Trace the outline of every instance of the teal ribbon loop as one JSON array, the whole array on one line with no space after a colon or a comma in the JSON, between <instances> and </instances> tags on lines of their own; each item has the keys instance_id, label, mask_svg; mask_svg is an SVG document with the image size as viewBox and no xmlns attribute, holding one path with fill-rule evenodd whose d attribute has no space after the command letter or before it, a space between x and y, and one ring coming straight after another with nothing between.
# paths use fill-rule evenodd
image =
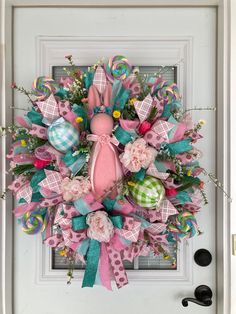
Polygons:
<instances>
[{"instance_id":1,"label":"teal ribbon loop","mask_svg":"<svg viewBox=\"0 0 236 314\"><path fill-rule=\"evenodd\" d=\"M85 165L86 161L86 154L81 152L77 155L73 156L73 155L72 151L68 151L65 156L64 156L61 158L66 165L73 173L74 174L78 173L83 167Z\"/></svg>"},{"instance_id":2,"label":"teal ribbon loop","mask_svg":"<svg viewBox=\"0 0 236 314\"><path fill-rule=\"evenodd\" d=\"M87 223L86 222L86 216L80 216L76 217L73 217L72 220L72 229L75 231L79 231L85 229L89 228L88 227Z\"/></svg>"},{"instance_id":3,"label":"teal ribbon loop","mask_svg":"<svg viewBox=\"0 0 236 314\"><path fill-rule=\"evenodd\" d=\"M109 216L109 217L112 222L114 226L115 227L119 229L122 229L123 227L123 223L122 216L116 215L118 216Z\"/></svg>"},{"instance_id":4,"label":"teal ribbon loop","mask_svg":"<svg viewBox=\"0 0 236 314\"><path fill-rule=\"evenodd\" d=\"M87 255L87 260L85 272L83 280L82 287L93 287L95 281L98 268L99 261L100 255L100 248L101 248L100 244L97 240L91 239Z\"/></svg>"},{"instance_id":5,"label":"teal ribbon loop","mask_svg":"<svg viewBox=\"0 0 236 314\"><path fill-rule=\"evenodd\" d=\"M128 99L130 94L130 91L127 89L125 89L121 81L115 79L113 83L112 90L111 105L112 105L114 110L123 110Z\"/></svg>"},{"instance_id":6,"label":"teal ribbon loop","mask_svg":"<svg viewBox=\"0 0 236 314\"><path fill-rule=\"evenodd\" d=\"M134 174L134 179L138 181L140 181L144 179L146 174L146 170L144 168L140 168L142 169Z\"/></svg>"},{"instance_id":7,"label":"teal ribbon loop","mask_svg":"<svg viewBox=\"0 0 236 314\"><path fill-rule=\"evenodd\" d=\"M38 111L37 113L33 107L32 110L27 113L27 117L30 121L32 124L36 124L42 126L43 126L43 121L42 123L43 117L44 116L40 113Z\"/></svg>"},{"instance_id":8,"label":"teal ribbon loop","mask_svg":"<svg viewBox=\"0 0 236 314\"><path fill-rule=\"evenodd\" d=\"M119 126L116 130L115 129L114 135L121 144L125 145L133 139L131 134Z\"/></svg>"},{"instance_id":9,"label":"teal ribbon loop","mask_svg":"<svg viewBox=\"0 0 236 314\"><path fill-rule=\"evenodd\" d=\"M192 149L192 146L188 143L190 143L192 139L191 138L187 138L187 139L173 143L169 144L166 144L166 146L168 149L171 155L175 155L186 152Z\"/></svg>"}]
</instances>

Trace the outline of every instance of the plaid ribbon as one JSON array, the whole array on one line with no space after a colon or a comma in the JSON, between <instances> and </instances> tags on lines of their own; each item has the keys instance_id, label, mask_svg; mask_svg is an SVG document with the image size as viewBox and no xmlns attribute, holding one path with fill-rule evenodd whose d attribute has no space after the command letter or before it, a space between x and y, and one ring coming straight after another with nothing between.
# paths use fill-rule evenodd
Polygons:
<instances>
[{"instance_id":1,"label":"plaid ribbon","mask_svg":"<svg viewBox=\"0 0 236 314\"><path fill-rule=\"evenodd\" d=\"M169 174L168 173L160 172L158 170L154 163L151 163L149 167L146 172L146 174L162 180L164 181L165 180L169 177Z\"/></svg>"},{"instance_id":2,"label":"plaid ribbon","mask_svg":"<svg viewBox=\"0 0 236 314\"><path fill-rule=\"evenodd\" d=\"M59 110L57 102L53 94L52 94L44 101L36 102L37 105L41 112L44 117L45 118L51 123L60 116L59 114Z\"/></svg>"},{"instance_id":3,"label":"plaid ribbon","mask_svg":"<svg viewBox=\"0 0 236 314\"><path fill-rule=\"evenodd\" d=\"M30 185L30 182L28 182L20 188L16 193L16 198L19 202L20 199L24 199L28 204L31 203L32 195L32 189Z\"/></svg>"},{"instance_id":4,"label":"plaid ribbon","mask_svg":"<svg viewBox=\"0 0 236 314\"><path fill-rule=\"evenodd\" d=\"M105 90L107 82L105 73L102 67L100 66L98 66L95 72L93 80L93 85L95 85L98 90L100 94L104 94L103 93Z\"/></svg>"},{"instance_id":5,"label":"plaid ribbon","mask_svg":"<svg viewBox=\"0 0 236 314\"><path fill-rule=\"evenodd\" d=\"M169 143L168 133L171 129L175 127L175 125L166 121L161 120L157 120L152 127L152 129L145 134L144 138L147 142L148 143L154 147L159 149L161 144L164 142L167 143Z\"/></svg>"},{"instance_id":6,"label":"plaid ribbon","mask_svg":"<svg viewBox=\"0 0 236 314\"><path fill-rule=\"evenodd\" d=\"M57 193L57 194L61 194L61 185L62 177L60 173L59 172L45 169L45 172L46 178L39 183L40 186L44 188Z\"/></svg>"},{"instance_id":7,"label":"plaid ribbon","mask_svg":"<svg viewBox=\"0 0 236 314\"><path fill-rule=\"evenodd\" d=\"M134 104L135 109L140 121L141 122L145 121L148 117L151 111L153 104L153 99L151 95L149 93L145 98L144 100L140 101L136 101Z\"/></svg>"},{"instance_id":8,"label":"plaid ribbon","mask_svg":"<svg viewBox=\"0 0 236 314\"><path fill-rule=\"evenodd\" d=\"M159 211L161 220L164 224L166 222L169 216L179 213L178 212L177 210L170 201L166 199L164 199L157 208L157 211Z\"/></svg>"},{"instance_id":9,"label":"plaid ribbon","mask_svg":"<svg viewBox=\"0 0 236 314\"><path fill-rule=\"evenodd\" d=\"M124 220L124 224L122 229L116 229L116 233L119 235L132 242L137 242L141 227L141 222L135 221L134 218L130 217L125 217Z\"/></svg>"}]
</instances>

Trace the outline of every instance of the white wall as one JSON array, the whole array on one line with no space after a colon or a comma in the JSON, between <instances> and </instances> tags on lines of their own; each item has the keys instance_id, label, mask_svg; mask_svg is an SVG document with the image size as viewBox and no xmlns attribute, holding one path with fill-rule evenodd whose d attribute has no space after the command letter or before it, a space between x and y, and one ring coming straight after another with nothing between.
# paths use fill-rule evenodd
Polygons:
<instances>
[{"instance_id":1,"label":"white wall","mask_svg":"<svg viewBox=\"0 0 236 314\"><path fill-rule=\"evenodd\" d=\"M235 93L236 85L236 0L231 0L231 32L230 36L231 40L231 83L230 81L231 87L230 97L231 107L231 193L233 200L231 207L231 233L236 235L236 144L236 136L235 138L236 130L236 125L235 121L236 115L236 97ZM235 299L236 291L236 256L232 255L231 260L231 271L232 269L231 278L231 288L232 286L231 295L231 307L232 305L231 313L236 313L236 297Z\"/></svg>"}]
</instances>

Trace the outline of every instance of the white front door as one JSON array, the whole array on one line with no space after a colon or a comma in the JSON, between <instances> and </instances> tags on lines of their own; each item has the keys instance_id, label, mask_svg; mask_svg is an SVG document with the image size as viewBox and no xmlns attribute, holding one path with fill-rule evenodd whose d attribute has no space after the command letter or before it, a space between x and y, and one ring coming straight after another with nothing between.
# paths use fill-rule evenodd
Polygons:
<instances>
[{"instance_id":1,"label":"white front door","mask_svg":"<svg viewBox=\"0 0 236 314\"><path fill-rule=\"evenodd\" d=\"M16 8L14 19L14 81L29 90L34 78L40 75L56 75L62 66L67 65L64 56L70 54L74 55L74 61L79 65L91 65L101 58L119 54L126 56L133 65L143 66L146 70L158 66L170 66L169 76L174 74L182 94L184 106L189 109L196 107L215 107L215 89L216 77L215 73L216 55L216 12L214 8L96 8ZM178 246L177 253L177 266L174 270L162 261L145 260L136 262L128 272L129 285L120 290L115 290L111 293L100 287L81 289L82 271L76 271L74 280L70 286L66 285L66 270L60 268L60 264L50 250L41 244L40 236L33 237L23 234L19 225L15 222L14 253L14 314L73 314L78 313L85 314L132 313L136 314L153 313L175 314L180 313L198 313L211 314L216 313L215 280L216 267L215 258L215 216L216 208L214 187L209 183L207 190L209 205L204 207L198 215L198 219L202 235ZM214 113L210 111L191 111L196 121L202 118L208 122L203 131L204 138L198 146L203 152L202 164L210 172L215 172L215 120ZM192 297L196 287L203 284L209 286L213 292L213 304L209 308L190 303L186 309L180 304L183 297ZM202 247L210 251L213 257L212 263L206 267L200 267L194 261L194 252ZM22 95L16 94L14 101L16 107L28 108L29 104ZM171 66L174 72L171 74Z\"/></svg>"}]
</instances>

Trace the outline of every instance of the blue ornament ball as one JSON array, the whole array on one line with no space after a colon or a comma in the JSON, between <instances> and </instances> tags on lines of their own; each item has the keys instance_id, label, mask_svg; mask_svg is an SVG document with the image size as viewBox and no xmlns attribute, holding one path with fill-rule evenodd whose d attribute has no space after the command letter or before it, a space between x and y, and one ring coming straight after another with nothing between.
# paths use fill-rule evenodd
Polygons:
<instances>
[{"instance_id":1,"label":"blue ornament ball","mask_svg":"<svg viewBox=\"0 0 236 314\"><path fill-rule=\"evenodd\" d=\"M56 149L61 152L65 153L74 146L77 146L79 143L79 134L78 130L73 127L70 123L63 118L61 117L55 121L49 126L48 131L48 139L51 145Z\"/></svg>"}]
</instances>

